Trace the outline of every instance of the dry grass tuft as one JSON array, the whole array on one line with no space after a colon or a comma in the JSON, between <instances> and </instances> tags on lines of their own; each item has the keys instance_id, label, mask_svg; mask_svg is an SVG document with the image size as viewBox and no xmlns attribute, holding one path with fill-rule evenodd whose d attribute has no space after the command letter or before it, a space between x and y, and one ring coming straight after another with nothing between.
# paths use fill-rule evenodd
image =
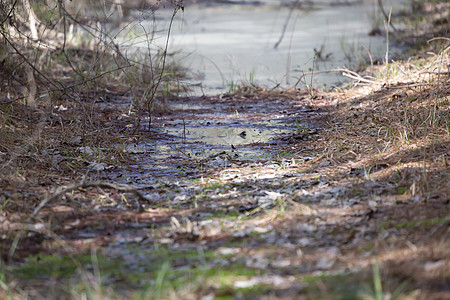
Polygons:
<instances>
[{"instance_id":1,"label":"dry grass tuft","mask_svg":"<svg viewBox=\"0 0 450 300\"><path fill-rule=\"evenodd\" d=\"M413 196L420 195L430 198L438 196L442 199L448 199L450 127L450 74L447 67L450 62L449 46L437 55L432 55L426 59L411 60L405 63L397 62L378 68L380 85L370 85L334 93L333 96L339 99L338 109L329 118L329 129L325 131L320 142L314 141L315 148L319 147L325 154L325 158L333 162L351 168L362 166L368 178L386 181L405 187Z\"/></svg>"}]
</instances>

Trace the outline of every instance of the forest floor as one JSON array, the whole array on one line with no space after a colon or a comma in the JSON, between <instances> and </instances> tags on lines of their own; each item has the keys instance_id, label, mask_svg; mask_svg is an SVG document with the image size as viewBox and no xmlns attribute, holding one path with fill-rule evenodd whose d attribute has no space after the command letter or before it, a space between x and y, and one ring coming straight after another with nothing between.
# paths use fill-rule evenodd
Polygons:
<instances>
[{"instance_id":1,"label":"forest floor","mask_svg":"<svg viewBox=\"0 0 450 300\"><path fill-rule=\"evenodd\" d=\"M168 111L153 116L151 125L145 115L131 110L127 90L108 88L85 92L75 101L62 97L57 103L41 101L35 110L16 102L1 101L0 138L0 231L1 245L0 298L23 299L336 299L450 299L450 173L450 101L449 45L432 54L370 69L376 76L355 86L330 92L314 90L266 90L254 87L243 88L231 95L167 100Z\"/></svg>"}]
</instances>

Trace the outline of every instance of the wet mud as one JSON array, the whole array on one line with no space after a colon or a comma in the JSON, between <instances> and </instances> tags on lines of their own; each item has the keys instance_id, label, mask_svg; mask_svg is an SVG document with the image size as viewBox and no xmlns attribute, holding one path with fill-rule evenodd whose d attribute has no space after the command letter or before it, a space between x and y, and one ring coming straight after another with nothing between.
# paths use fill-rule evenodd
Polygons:
<instances>
[{"instance_id":1,"label":"wet mud","mask_svg":"<svg viewBox=\"0 0 450 300\"><path fill-rule=\"evenodd\" d=\"M327 111L318 107L311 108L305 105L306 96L298 95L296 99L260 99L249 97L234 98L226 97L202 97L179 100L173 100L168 103L171 112L153 116L149 132L148 128L148 119L141 124L141 129L148 137L137 143L127 144L124 150L138 163L132 164L125 169L113 169L108 175L132 184L146 184L160 180L178 180L180 176L191 179L197 179L207 176L208 172L214 169L277 159L278 152L273 150L291 136L304 131L317 133L319 124L317 120Z\"/></svg>"}]
</instances>

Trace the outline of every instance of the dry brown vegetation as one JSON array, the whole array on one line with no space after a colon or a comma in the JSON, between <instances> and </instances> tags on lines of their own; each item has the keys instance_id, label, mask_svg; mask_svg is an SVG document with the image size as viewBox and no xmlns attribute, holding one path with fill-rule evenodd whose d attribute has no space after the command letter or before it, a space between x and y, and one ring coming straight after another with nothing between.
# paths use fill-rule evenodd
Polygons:
<instances>
[{"instance_id":1,"label":"dry brown vegetation","mask_svg":"<svg viewBox=\"0 0 450 300\"><path fill-rule=\"evenodd\" d=\"M2 56L0 98L0 298L13 299L69 298L78 299L152 298L197 299L204 297L308 299L358 298L377 299L398 293L398 299L448 299L450 276L449 204L450 194L450 46L441 23L448 22L448 15L442 15L446 2L435 6L424 6L439 27L438 36L418 25L417 32L426 32L437 39L424 44L428 50L408 59L370 68L367 73L376 84L353 83L353 87L330 92L297 90L269 91L254 88L242 89L233 95L190 100L194 104L198 102L216 104L231 111L236 106L251 102L284 103L289 112L303 109L314 128L301 128L275 143L256 145L279 155L279 159L262 159L256 163L227 157L232 164L227 167L202 167L217 157L198 159L186 156L179 160L180 167L195 169L201 180L170 184L161 182L137 189L134 185L124 185L117 176L121 173L145 177L150 170L132 167L145 159L124 150L126 146L144 141L164 139L163 135L139 126L146 116L145 105L137 103L146 93L141 84L152 82L142 77L148 65L121 73L130 60L126 59L105 73L99 60L109 67L121 59L118 53L70 50L70 65L63 59L54 61L58 53L45 54L33 48L7 49L15 59ZM31 71L25 58L14 60L29 50L34 60L47 60L42 69ZM48 254L63 268L40 274L37 269L45 271ZM145 266L138 280L125 277L139 262ZM69 73L83 65L93 66L71 77ZM161 117L190 117L166 111ZM94 263L97 251L100 258L109 257L112 261ZM78 271L68 272L66 255ZM145 284L151 282L143 296L135 292ZM378 279L383 282L382 291L372 286ZM172 251L181 251L181 257L172 257ZM226 273L207 273L222 268ZM372 288L361 294L360 286ZM108 274L102 283L99 273ZM249 113L249 120L261 116ZM152 76L158 77L159 65ZM136 105L130 110L130 98ZM87 263L80 254L90 257ZM143 249L148 250L140 262ZM119 84L129 78L130 84ZM110 247L120 249L116 254ZM32 106L30 96L36 98Z\"/></svg>"}]
</instances>

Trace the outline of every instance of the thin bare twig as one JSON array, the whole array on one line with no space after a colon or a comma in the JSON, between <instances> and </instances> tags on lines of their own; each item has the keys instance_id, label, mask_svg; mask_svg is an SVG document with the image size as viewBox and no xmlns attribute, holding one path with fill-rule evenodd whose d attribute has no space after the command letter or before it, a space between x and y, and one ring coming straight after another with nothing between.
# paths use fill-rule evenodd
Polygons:
<instances>
[{"instance_id":1,"label":"thin bare twig","mask_svg":"<svg viewBox=\"0 0 450 300\"><path fill-rule=\"evenodd\" d=\"M106 182L89 182L83 181L83 182L76 184L70 186L62 190L43 200L39 205L33 212L32 216L36 216L43 207L48 203L57 199L66 193L74 191L81 188L88 188L92 187L112 189L116 190L120 192L127 192L135 194L139 199L148 202L153 202L147 198L140 192L138 188L136 188L121 184L119 185Z\"/></svg>"},{"instance_id":2,"label":"thin bare twig","mask_svg":"<svg viewBox=\"0 0 450 300\"><path fill-rule=\"evenodd\" d=\"M299 0L298 0L294 3L293 3L291 7L287 18L286 19L285 23L284 23L282 31L280 36L277 42L275 43L274 48L275 49L277 49L279 45L282 41L284 37L286 30L292 16L293 10L298 6Z\"/></svg>"},{"instance_id":3,"label":"thin bare twig","mask_svg":"<svg viewBox=\"0 0 450 300\"><path fill-rule=\"evenodd\" d=\"M28 65L38 74L43 78L50 84L58 89L64 89L59 86L53 81L39 70L37 68L34 64L30 62L28 58L22 53L8 37L4 32L0 30L0 33L8 44L13 48L16 52L25 62Z\"/></svg>"},{"instance_id":4,"label":"thin bare twig","mask_svg":"<svg viewBox=\"0 0 450 300\"><path fill-rule=\"evenodd\" d=\"M390 25L393 30L396 31L397 31L396 27L392 24L391 19L391 13L388 15L384 9L383 5L382 0L378 0L378 5L380 9L380 10L385 18L385 19L388 24L388 26ZM392 7L391 10L392 12Z\"/></svg>"},{"instance_id":5,"label":"thin bare twig","mask_svg":"<svg viewBox=\"0 0 450 300\"><path fill-rule=\"evenodd\" d=\"M166 41L164 51L162 58L162 67L157 81L156 84L152 85L149 91L150 95L148 99L146 104L149 117L149 123L148 127L150 131L150 128L152 119L151 116L153 105L158 88L160 85L165 71L167 54L171 32L174 20L175 17L181 8L184 12L184 8L182 5L182 1L179 3L175 3L174 11L173 11L169 24Z\"/></svg>"},{"instance_id":6,"label":"thin bare twig","mask_svg":"<svg viewBox=\"0 0 450 300\"><path fill-rule=\"evenodd\" d=\"M362 82L375 84L382 85L384 84L379 82L378 82L367 79L355 72L345 68L337 68L339 69L334 69L318 71L305 72L299 77L294 87L296 87L305 76L313 74L327 73L334 72L342 72L342 75Z\"/></svg>"}]
</instances>

